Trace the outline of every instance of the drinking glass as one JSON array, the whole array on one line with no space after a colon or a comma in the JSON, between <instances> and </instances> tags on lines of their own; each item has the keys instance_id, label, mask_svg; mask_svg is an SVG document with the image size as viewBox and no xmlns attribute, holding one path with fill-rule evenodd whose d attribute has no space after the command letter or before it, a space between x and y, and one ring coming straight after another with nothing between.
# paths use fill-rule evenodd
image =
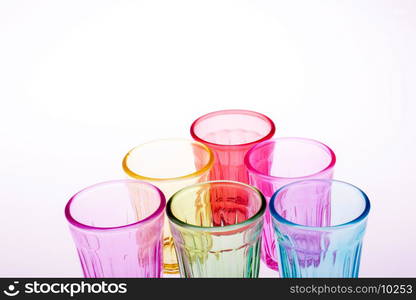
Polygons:
<instances>
[{"instance_id":1,"label":"drinking glass","mask_svg":"<svg viewBox=\"0 0 416 300\"><path fill-rule=\"evenodd\" d=\"M334 152L327 146L320 142L311 139L287 137L262 142L250 149L245 158L245 163L248 170L250 184L258 188L265 195L267 202L275 191L284 185L299 180L313 178L328 179L332 179L336 158ZM263 231L262 246L262 259L270 269L278 270L277 257L277 249L271 219L270 213L267 209L265 216L265 222Z\"/></svg>"},{"instance_id":2,"label":"drinking glass","mask_svg":"<svg viewBox=\"0 0 416 300\"><path fill-rule=\"evenodd\" d=\"M365 193L358 188L348 183L334 180L310 179L292 183L284 186L275 193L270 201L269 207L271 212L273 225L278 242L278 255L281 277L299 278L316 277L341 277L345 278L358 277L362 245L370 206L369 200Z\"/></svg>"},{"instance_id":3,"label":"drinking glass","mask_svg":"<svg viewBox=\"0 0 416 300\"><path fill-rule=\"evenodd\" d=\"M66 205L65 213L78 253L83 271L85 277L101 278L106 277L160 277L162 270L162 238L164 218L163 214L166 204L165 198L161 191L156 187L147 183L133 180L117 180L97 184L86 188L74 195Z\"/></svg>"},{"instance_id":4,"label":"drinking glass","mask_svg":"<svg viewBox=\"0 0 416 300\"><path fill-rule=\"evenodd\" d=\"M168 202L167 209L167 214L174 239L175 246L178 257L180 272L182 277L240 277L253 278L258 277L259 272L261 233L263 222L263 218L267 203L260 191L253 187L242 183L230 181L212 181L197 184L184 188L173 195ZM229 197L215 197L217 189L228 189ZM222 218L215 218L222 214Z\"/></svg>"},{"instance_id":5,"label":"drinking glass","mask_svg":"<svg viewBox=\"0 0 416 300\"><path fill-rule=\"evenodd\" d=\"M195 120L191 127L191 134L194 139L208 146L213 150L215 157L215 162L210 174L210 180L231 180L245 183L249 183L247 171L244 162L244 156L251 147L262 141L270 139L275 134L275 126L272 120L262 114L253 111L243 110L223 110L206 114Z\"/></svg>"},{"instance_id":6,"label":"drinking glass","mask_svg":"<svg viewBox=\"0 0 416 300\"><path fill-rule=\"evenodd\" d=\"M129 151L124 158L122 164L124 171L130 178L137 179L153 184L162 190L167 199L177 191L189 185L208 180L209 172L214 162L214 157L212 152L208 147L201 143L186 139L162 139L149 142L138 146ZM170 274L178 273L178 266L172 237L167 220L165 220L164 233L163 262L164 260L164 272Z\"/></svg>"}]
</instances>

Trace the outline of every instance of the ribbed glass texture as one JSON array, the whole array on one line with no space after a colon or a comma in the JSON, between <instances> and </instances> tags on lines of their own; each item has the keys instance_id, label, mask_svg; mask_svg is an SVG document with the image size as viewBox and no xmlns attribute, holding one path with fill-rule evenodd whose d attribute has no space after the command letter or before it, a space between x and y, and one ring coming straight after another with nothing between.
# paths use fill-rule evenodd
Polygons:
<instances>
[{"instance_id":1,"label":"ribbed glass texture","mask_svg":"<svg viewBox=\"0 0 416 300\"><path fill-rule=\"evenodd\" d=\"M117 180L98 184L87 188L74 195L69 201L65 209L65 213L79 256L85 277L101 278L106 277L160 277L162 270L162 241L164 214L166 203L164 196L159 189L147 183L133 180Z\"/></svg>"},{"instance_id":2,"label":"ribbed glass texture","mask_svg":"<svg viewBox=\"0 0 416 300\"><path fill-rule=\"evenodd\" d=\"M211 150L203 144L192 140L184 139L177 139L172 138L152 141L138 146L129 151L123 160L123 169L130 178L138 179L153 184L162 190L167 199L172 196L175 192L189 185L208 180L209 173L214 163L214 156ZM164 264L164 272L172 274L179 272L173 240L167 220L165 219L163 256Z\"/></svg>"},{"instance_id":3,"label":"ribbed glass texture","mask_svg":"<svg viewBox=\"0 0 416 300\"><path fill-rule=\"evenodd\" d=\"M173 236L179 263L181 277L218 277L253 278L258 277L259 270L261 234L266 203L264 197L257 189L242 183L227 181L213 181L194 185L181 190L172 196L168 203L167 212ZM229 197L221 197L225 193Z\"/></svg>"},{"instance_id":4,"label":"ribbed glass texture","mask_svg":"<svg viewBox=\"0 0 416 300\"><path fill-rule=\"evenodd\" d=\"M191 134L194 139L206 145L213 150L215 157L215 162L210 174L210 180L231 180L245 183L249 183L247 171L244 162L244 157L248 150L259 142L269 139L275 134L275 126L272 120L266 116L256 112L244 110L223 110L206 114L194 121L191 127Z\"/></svg>"},{"instance_id":5,"label":"ribbed glass texture","mask_svg":"<svg viewBox=\"0 0 416 300\"><path fill-rule=\"evenodd\" d=\"M332 180L316 180L312 179L292 183L281 188L275 193L270 201L270 209L273 225L278 243L278 255L281 277L297 278L334 277L341 277L345 278L358 277L363 239L366 227L367 219L370 208L370 203L364 192L352 185L344 182Z\"/></svg>"},{"instance_id":6,"label":"ribbed glass texture","mask_svg":"<svg viewBox=\"0 0 416 300\"><path fill-rule=\"evenodd\" d=\"M259 189L265 195L267 202L275 191L286 184L307 178L332 179L336 159L333 151L327 146L315 140L304 138L285 137L262 142L253 147L247 154L245 158L245 162L249 175L249 183ZM265 222L263 232L261 255L263 260L270 269L278 270L277 257L277 247L272 226L271 217L267 209L265 216Z\"/></svg>"}]
</instances>

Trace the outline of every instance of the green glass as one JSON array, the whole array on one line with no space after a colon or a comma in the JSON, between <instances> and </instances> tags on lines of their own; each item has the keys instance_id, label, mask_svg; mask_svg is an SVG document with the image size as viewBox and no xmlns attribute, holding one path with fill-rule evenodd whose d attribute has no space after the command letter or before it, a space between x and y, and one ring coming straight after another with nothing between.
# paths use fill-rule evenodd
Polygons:
<instances>
[{"instance_id":1,"label":"green glass","mask_svg":"<svg viewBox=\"0 0 416 300\"><path fill-rule=\"evenodd\" d=\"M259 190L251 186L239 182L229 181L211 181L192 185L180 190L171 197L167 205L167 213L177 255L181 277L194 278L220 277L249 278L257 278L259 273L260 257L261 234L266 206L266 200Z\"/></svg>"}]
</instances>

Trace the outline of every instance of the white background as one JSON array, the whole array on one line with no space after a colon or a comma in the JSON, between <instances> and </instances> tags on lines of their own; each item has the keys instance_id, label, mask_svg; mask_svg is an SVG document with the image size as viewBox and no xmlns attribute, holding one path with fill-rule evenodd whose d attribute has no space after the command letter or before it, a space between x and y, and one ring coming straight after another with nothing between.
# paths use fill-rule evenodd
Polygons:
<instances>
[{"instance_id":1,"label":"white background","mask_svg":"<svg viewBox=\"0 0 416 300\"><path fill-rule=\"evenodd\" d=\"M336 178L354 183L368 193L372 205L362 258L361 276L416 276L416 201L415 192L416 145L415 138L416 86L416 1L296 1L212 1L2 1L0 5L0 239L0 276L81 276L81 270L63 213L64 206L69 197L82 188L100 181L123 177L120 160L131 147L152 139L167 137L189 137L189 126L196 117L211 111L228 108L252 109L267 114L277 123L277 136L300 136L318 139L330 145L337 154ZM274 272L263 269L262 276L277 276Z\"/></svg>"}]
</instances>

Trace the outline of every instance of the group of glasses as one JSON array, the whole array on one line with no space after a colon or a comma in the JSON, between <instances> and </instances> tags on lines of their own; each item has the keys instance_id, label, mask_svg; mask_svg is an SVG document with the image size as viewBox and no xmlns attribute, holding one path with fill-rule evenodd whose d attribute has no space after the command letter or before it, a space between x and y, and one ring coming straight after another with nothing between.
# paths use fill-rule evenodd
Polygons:
<instances>
[{"instance_id":1,"label":"group of glasses","mask_svg":"<svg viewBox=\"0 0 416 300\"><path fill-rule=\"evenodd\" d=\"M332 179L336 160L334 152L323 143L307 138L272 138L276 127L271 119L260 113L244 110L224 110L207 114L192 122L191 131L192 139L162 139L140 145L127 152L121 164L128 178L100 183L86 188L74 195L66 205L65 213L79 256L85 277L160 277L164 274L180 274L181 277L232 277L255 278L259 276L260 258L269 268L279 271L280 277L302 278L311 277L358 277L362 244L370 203L365 193L353 185Z\"/></svg>"}]
</instances>

